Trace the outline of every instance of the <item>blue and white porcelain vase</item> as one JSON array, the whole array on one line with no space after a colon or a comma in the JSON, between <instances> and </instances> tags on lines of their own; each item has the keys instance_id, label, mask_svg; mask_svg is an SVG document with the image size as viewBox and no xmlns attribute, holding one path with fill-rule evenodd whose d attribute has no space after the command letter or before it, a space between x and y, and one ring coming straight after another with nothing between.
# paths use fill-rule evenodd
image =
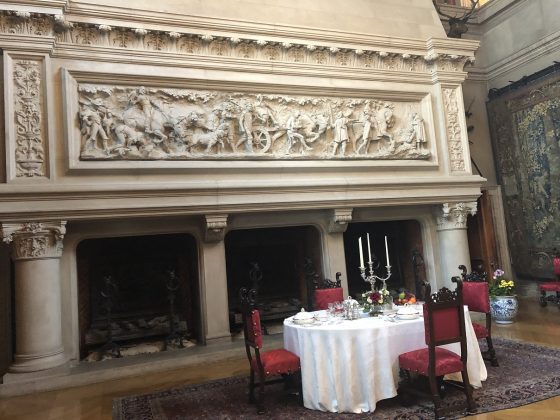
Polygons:
<instances>
[{"instance_id":1,"label":"blue and white porcelain vase","mask_svg":"<svg viewBox=\"0 0 560 420\"><path fill-rule=\"evenodd\" d=\"M516 296L495 296L490 298L490 303L491 315L494 320L497 324L508 324L512 323L518 312L518 301Z\"/></svg>"}]
</instances>

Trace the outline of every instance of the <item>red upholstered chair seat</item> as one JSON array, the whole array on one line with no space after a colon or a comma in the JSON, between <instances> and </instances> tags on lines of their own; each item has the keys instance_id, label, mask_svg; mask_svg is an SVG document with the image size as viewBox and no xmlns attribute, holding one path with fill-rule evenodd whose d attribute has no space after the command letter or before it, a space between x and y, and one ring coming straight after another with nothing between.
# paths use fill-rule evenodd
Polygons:
<instances>
[{"instance_id":1,"label":"red upholstered chair seat","mask_svg":"<svg viewBox=\"0 0 560 420\"><path fill-rule=\"evenodd\" d=\"M543 283L539 284L539 289L540 291L551 292L560 292L560 282L545 282L547 283Z\"/></svg>"},{"instance_id":2,"label":"red upholstered chair seat","mask_svg":"<svg viewBox=\"0 0 560 420\"><path fill-rule=\"evenodd\" d=\"M343 301L343 289L339 287L337 288L319 289L315 290L314 294L315 302L315 310L324 310L328 308L328 303L336 302L339 301Z\"/></svg>"},{"instance_id":3,"label":"red upholstered chair seat","mask_svg":"<svg viewBox=\"0 0 560 420\"><path fill-rule=\"evenodd\" d=\"M472 323L477 339L479 339L486 338L488 335L488 331L486 327L477 323Z\"/></svg>"},{"instance_id":4,"label":"red upholstered chair seat","mask_svg":"<svg viewBox=\"0 0 560 420\"><path fill-rule=\"evenodd\" d=\"M425 376L428 376L429 354L429 349L427 348L412 351L399 355L399 362L400 368L419 373ZM443 348L436 347L435 352L436 367L435 372L436 376L443 376L447 374L457 372L463 370L463 365L461 361L461 357L455 353Z\"/></svg>"},{"instance_id":5,"label":"red upholstered chair seat","mask_svg":"<svg viewBox=\"0 0 560 420\"><path fill-rule=\"evenodd\" d=\"M267 376L272 375L292 374L300 370L300 360L298 356L287 350L283 349L278 349L265 352L260 355L265 375ZM257 359L252 359L251 363L254 370L258 371Z\"/></svg>"}]
</instances>

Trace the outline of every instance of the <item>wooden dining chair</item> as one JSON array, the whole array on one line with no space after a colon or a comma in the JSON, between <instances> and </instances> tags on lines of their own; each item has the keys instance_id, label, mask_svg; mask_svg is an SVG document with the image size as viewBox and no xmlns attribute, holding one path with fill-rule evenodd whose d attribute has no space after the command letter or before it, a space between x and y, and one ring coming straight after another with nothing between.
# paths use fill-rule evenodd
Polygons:
<instances>
[{"instance_id":1,"label":"wooden dining chair","mask_svg":"<svg viewBox=\"0 0 560 420\"><path fill-rule=\"evenodd\" d=\"M469 311L481 313L485 314L485 326L475 322L472 323L477 339L485 339L487 344L487 352L483 352L484 357L491 362L491 365L497 367L499 365L495 350L493 345L491 333L492 320L490 311L489 294L489 287L486 281L480 282L463 282L463 303L468 306Z\"/></svg>"},{"instance_id":2,"label":"wooden dining chair","mask_svg":"<svg viewBox=\"0 0 560 420\"><path fill-rule=\"evenodd\" d=\"M325 279L321 281L316 281L315 285L314 295L313 299L314 301L313 310L326 310L329 303L340 302L344 300L340 277L341 273L336 272L336 281L334 282L328 279Z\"/></svg>"},{"instance_id":3,"label":"wooden dining chair","mask_svg":"<svg viewBox=\"0 0 560 420\"><path fill-rule=\"evenodd\" d=\"M425 339L427 347L399 355L399 366L407 378L407 382L400 387L399 394L405 393L411 393L419 395L427 394L413 387L411 373L415 373L428 378L430 390L429 394L433 400L435 417L440 418L445 413L464 408L471 412L475 409L475 405L467 371L467 345L463 304L462 282L459 277L452 280L458 284L456 290L452 291L444 287L435 294L431 294L431 287L427 284L426 302L423 308L424 314ZM438 382L438 378L456 372L461 372L463 383L463 388L466 398L466 404L457 404L442 408ZM461 355L455 353L439 346L453 343L460 343Z\"/></svg>"},{"instance_id":4,"label":"wooden dining chair","mask_svg":"<svg viewBox=\"0 0 560 420\"><path fill-rule=\"evenodd\" d=\"M259 311L255 308L257 292L253 289L242 288L239 292L244 333L246 351L250 366L249 403L257 403L257 410L259 414L264 414L264 386L281 382L290 383L289 381L297 384L300 400L302 399L300 368L300 360L298 356L286 349L278 349L265 352L261 352L263 342ZM254 389L259 388L258 398L255 400ZM258 376L258 382L255 381L255 376Z\"/></svg>"},{"instance_id":5,"label":"wooden dining chair","mask_svg":"<svg viewBox=\"0 0 560 420\"><path fill-rule=\"evenodd\" d=\"M553 272L555 277L555 281L542 282L538 286L541 295L539 299L539 302L542 307L546 307L549 301L558 304L560 310L560 255L556 254L552 260L553 268ZM548 291L549 292L555 293L551 295L547 295Z\"/></svg>"}]
</instances>

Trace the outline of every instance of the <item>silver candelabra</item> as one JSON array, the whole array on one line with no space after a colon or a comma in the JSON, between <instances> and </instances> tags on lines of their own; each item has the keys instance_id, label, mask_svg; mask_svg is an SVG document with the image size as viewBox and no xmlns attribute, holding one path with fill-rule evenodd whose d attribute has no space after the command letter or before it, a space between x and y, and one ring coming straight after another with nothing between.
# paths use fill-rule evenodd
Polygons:
<instances>
[{"instance_id":1,"label":"silver candelabra","mask_svg":"<svg viewBox=\"0 0 560 420\"><path fill-rule=\"evenodd\" d=\"M391 265L386 265L387 273L386 277L380 277L375 274L372 261L368 261L369 271L369 275L366 275L366 266L360 266L361 276L365 281L370 283L372 292L376 290L375 288L375 284L378 280L384 282L381 290L386 289L386 282L391 276Z\"/></svg>"}]
</instances>

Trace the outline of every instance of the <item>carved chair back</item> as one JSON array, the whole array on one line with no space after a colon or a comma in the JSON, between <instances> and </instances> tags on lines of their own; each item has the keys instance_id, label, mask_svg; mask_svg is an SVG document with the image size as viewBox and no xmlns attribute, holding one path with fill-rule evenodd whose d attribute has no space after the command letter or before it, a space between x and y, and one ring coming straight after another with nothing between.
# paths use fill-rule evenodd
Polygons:
<instances>
[{"instance_id":1,"label":"carved chair back","mask_svg":"<svg viewBox=\"0 0 560 420\"><path fill-rule=\"evenodd\" d=\"M259 366L261 365L260 360L260 349L262 349L263 342L262 337L262 329L260 321L260 314L256 306L257 293L255 289L241 288L239 292L240 303L246 351L250 364L253 358L251 348L254 349L256 359Z\"/></svg>"},{"instance_id":2,"label":"carved chair back","mask_svg":"<svg viewBox=\"0 0 560 420\"><path fill-rule=\"evenodd\" d=\"M429 366L430 374L435 375L435 348L442 345L459 342L461 347L461 360L465 365L467 358L467 349L463 302L463 283L457 276L452 280L458 284L455 292L445 287L440 289L437 293L431 294L431 287L427 284L426 295L426 303L423 308L424 312L425 337L426 343L429 348Z\"/></svg>"}]
</instances>

